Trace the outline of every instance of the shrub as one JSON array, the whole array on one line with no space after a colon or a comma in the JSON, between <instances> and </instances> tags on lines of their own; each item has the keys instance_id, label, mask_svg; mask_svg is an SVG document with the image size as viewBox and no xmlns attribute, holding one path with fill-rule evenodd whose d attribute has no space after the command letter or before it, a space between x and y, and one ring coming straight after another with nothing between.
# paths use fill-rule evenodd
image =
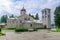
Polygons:
<instances>
[{"instance_id":1,"label":"shrub","mask_svg":"<svg viewBox=\"0 0 60 40\"><path fill-rule=\"evenodd\" d=\"M2 31L0 27L0 37L1 35L2 37L2 32L1 31Z\"/></svg>"},{"instance_id":2,"label":"shrub","mask_svg":"<svg viewBox=\"0 0 60 40\"><path fill-rule=\"evenodd\" d=\"M34 31L37 31L39 29L35 28L34 27Z\"/></svg>"},{"instance_id":3,"label":"shrub","mask_svg":"<svg viewBox=\"0 0 60 40\"><path fill-rule=\"evenodd\" d=\"M0 31L1 33L1 29L0 27Z\"/></svg>"},{"instance_id":4,"label":"shrub","mask_svg":"<svg viewBox=\"0 0 60 40\"><path fill-rule=\"evenodd\" d=\"M14 30L16 28L6 28L9 30Z\"/></svg>"},{"instance_id":5,"label":"shrub","mask_svg":"<svg viewBox=\"0 0 60 40\"><path fill-rule=\"evenodd\" d=\"M1 29L0 27L0 34L2 30Z\"/></svg>"},{"instance_id":6,"label":"shrub","mask_svg":"<svg viewBox=\"0 0 60 40\"><path fill-rule=\"evenodd\" d=\"M16 27L15 32L24 32L29 30L26 28L17 28Z\"/></svg>"}]
</instances>

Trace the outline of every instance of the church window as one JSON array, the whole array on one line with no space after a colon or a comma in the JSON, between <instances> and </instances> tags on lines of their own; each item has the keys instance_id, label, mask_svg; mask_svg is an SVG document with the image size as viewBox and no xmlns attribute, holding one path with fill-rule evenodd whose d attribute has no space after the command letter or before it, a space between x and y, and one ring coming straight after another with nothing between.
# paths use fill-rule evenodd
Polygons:
<instances>
[{"instance_id":1,"label":"church window","mask_svg":"<svg viewBox=\"0 0 60 40\"><path fill-rule=\"evenodd\" d=\"M45 16L46 14L46 9L45 11Z\"/></svg>"},{"instance_id":2,"label":"church window","mask_svg":"<svg viewBox=\"0 0 60 40\"><path fill-rule=\"evenodd\" d=\"M43 18L45 17L43 16L42 16Z\"/></svg>"},{"instance_id":3,"label":"church window","mask_svg":"<svg viewBox=\"0 0 60 40\"><path fill-rule=\"evenodd\" d=\"M30 17L26 17L25 20L30 20Z\"/></svg>"},{"instance_id":4,"label":"church window","mask_svg":"<svg viewBox=\"0 0 60 40\"><path fill-rule=\"evenodd\" d=\"M50 15L47 16L50 17Z\"/></svg>"},{"instance_id":5,"label":"church window","mask_svg":"<svg viewBox=\"0 0 60 40\"><path fill-rule=\"evenodd\" d=\"M32 27L32 24L29 25Z\"/></svg>"},{"instance_id":6,"label":"church window","mask_svg":"<svg viewBox=\"0 0 60 40\"><path fill-rule=\"evenodd\" d=\"M44 19L44 16L41 17Z\"/></svg>"},{"instance_id":7,"label":"church window","mask_svg":"<svg viewBox=\"0 0 60 40\"><path fill-rule=\"evenodd\" d=\"M27 20L30 20L30 18L27 18Z\"/></svg>"},{"instance_id":8,"label":"church window","mask_svg":"<svg viewBox=\"0 0 60 40\"><path fill-rule=\"evenodd\" d=\"M46 16L45 17L46 19Z\"/></svg>"},{"instance_id":9,"label":"church window","mask_svg":"<svg viewBox=\"0 0 60 40\"><path fill-rule=\"evenodd\" d=\"M24 19L27 20L27 18Z\"/></svg>"},{"instance_id":10,"label":"church window","mask_svg":"<svg viewBox=\"0 0 60 40\"><path fill-rule=\"evenodd\" d=\"M50 10L47 12L50 13Z\"/></svg>"}]
</instances>

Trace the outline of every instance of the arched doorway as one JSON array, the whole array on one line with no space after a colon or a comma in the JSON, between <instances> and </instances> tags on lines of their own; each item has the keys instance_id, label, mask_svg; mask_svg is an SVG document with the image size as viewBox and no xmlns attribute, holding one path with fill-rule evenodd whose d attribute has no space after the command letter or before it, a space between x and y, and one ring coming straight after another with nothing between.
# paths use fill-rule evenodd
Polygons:
<instances>
[{"instance_id":1,"label":"arched doorway","mask_svg":"<svg viewBox=\"0 0 60 40\"><path fill-rule=\"evenodd\" d=\"M44 26L45 30L47 27L45 24Z\"/></svg>"},{"instance_id":2,"label":"arched doorway","mask_svg":"<svg viewBox=\"0 0 60 40\"><path fill-rule=\"evenodd\" d=\"M30 24L30 27L32 27L32 24Z\"/></svg>"}]
</instances>

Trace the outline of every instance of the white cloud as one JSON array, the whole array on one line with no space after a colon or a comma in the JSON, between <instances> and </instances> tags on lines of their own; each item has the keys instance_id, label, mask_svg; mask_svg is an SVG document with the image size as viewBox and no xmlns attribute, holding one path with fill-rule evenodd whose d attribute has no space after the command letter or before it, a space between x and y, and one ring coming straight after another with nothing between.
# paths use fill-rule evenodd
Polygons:
<instances>
[{"instance_id":1,"label":"white cloud","mask_svg":"<svg viewBox=\"0 0 60 40\"><path fill-rule=\"evenodd\" d=\"M0 0L0 15L3 10L9 11L7 10L9 10L12 3L12 2L9 1L11 0Z\"/></svg>"},{"instance_id":2,"label":"white cloud","mask_svg":"<svg viewBox=\"0 0 60 40\"><path fill-rule=\"evenodd\" d=\"M14 0L14 2L11 0L0 0L0 14L1 12L1 11L5 10L12 14L17 15L21 14L20 13L20 11L23 6L23 3L26 10L27 10L27 14L29 14L30 13L36 15L34 14L39 13L39 17L41 18L41 10L45 8L49 8L52 9L51 12L52 10L51 14L52 12L52 17L53 17L53 12L56 6L58 6L60 2L60 0L56 1L58 0L23 0L17 1L19 0ZM52 19L53 19L53 18L52 18Z\"/></svg>"}]
</instances>

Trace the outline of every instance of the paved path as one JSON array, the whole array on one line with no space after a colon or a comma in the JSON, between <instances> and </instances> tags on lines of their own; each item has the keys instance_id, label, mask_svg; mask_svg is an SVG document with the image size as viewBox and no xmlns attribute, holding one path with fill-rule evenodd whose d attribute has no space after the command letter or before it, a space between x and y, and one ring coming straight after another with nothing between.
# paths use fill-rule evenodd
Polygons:
<instances>
[{"instance_id":1,"label":"paved path","mask_svg":"<svg viewBox=\"0 0 60 40\"><path fill-rule=\"evenodd\" d=\"M3 31L6 35L0 37L0 40L60 40L60 33L59 32L55 33L57 32L49 32L46 30L38 30L40 31L30 32L24 32L16 33L13 31Z\"/></svg>"}]
</instances>

